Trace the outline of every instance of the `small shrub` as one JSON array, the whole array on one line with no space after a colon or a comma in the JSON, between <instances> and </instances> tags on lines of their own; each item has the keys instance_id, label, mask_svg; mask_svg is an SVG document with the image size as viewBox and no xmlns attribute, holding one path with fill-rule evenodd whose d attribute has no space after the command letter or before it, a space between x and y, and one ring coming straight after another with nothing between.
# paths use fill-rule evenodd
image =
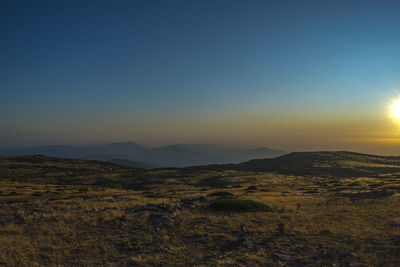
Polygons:
<instances>
[{"instance_id":1,"label":"small shrub","mask_svg":"<svg viewBox=\"0 0 400 267\"><path fill-rule=\"evenodd\" d=\"M219 192L215 192L208 194L208 196L213 197L229 197L236 196L233 193L224 191L217 191Z\"/></svg>"},{"instance_id":2,"label":"small shrub","mask_svg":"<svg viewBox=\"0 0 400 267\"><path fill-rule=\"evenodd\" d=\"M355 182L349 183L348 186L361 186L361 183L357 181Z\"/></svg>"},{"instance_id":3,"label":"small shrub","mask_svg":"<svg viewBox=\"0 0 400 267\"><path fill-rule=\"evenodd\" d=\"M310 194L315 194L319 192L318 190L308 190L303 193Z\"/></svg>"},{"instance_id":4,"label":"small shrub","mask_svg":"<svg viewBox=\"0 0 400 267\"><path fill-rule=\"evenodd\" d=\"M142 195L143 197L150 198L160 198L161 196L157 194L150 192L143 192Z\"/></svg>"},{"instance_id":5,"label":"small shrub","mask_svg":"<svg viewBox=\"0 0 400 267\"><path fill-rule=\"evenodd\" d=\"M245 190L249 190L253 191L259 189L255 186L250 186Z\"/></svg>"},{"instance_id":6,"label":"small shrub","mask_svg":"<svg viewBox=\"0 0 400 267\"><path fill-rule=\"evenodd\" d=\"M389 197L395 194L395 191L385 190L379 190L375 191L360 192L350 193L344 193L340 194L341 196L348 197L352 199L377 199L382 198Z\"/></svg>"},{"instance_id":7,"label":"small shrub","mask_svg":"<svg viewBox=\"0 0 400 267\"><path fill-rule=\"evenodd\" d=\"M267 205L251 200L228 199L219 199L210 203L209 207L214 210L219 211L241 212L266 211L271 211L272 209Z\"/></svg>"}]
</instances>

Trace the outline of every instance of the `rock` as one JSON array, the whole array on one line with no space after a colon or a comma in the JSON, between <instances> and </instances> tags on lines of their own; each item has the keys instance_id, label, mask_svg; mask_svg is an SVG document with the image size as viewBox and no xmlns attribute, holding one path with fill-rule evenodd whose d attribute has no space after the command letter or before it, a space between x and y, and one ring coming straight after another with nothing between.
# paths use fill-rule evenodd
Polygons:
<instances>
[{"instance_id":1,"label":"rock","mask_svg":"<svg viewBox=\"0 0 400 267\"><path fill-rule=\"evenodd\" d=\"M334 267L335 265L332 263L333 262L327 259L324 259L322 262L322 266L330 267Z\"/></svg>"},{"instance_id":2,"label":"rock","mask_svg":"<svg viewBox=\"0 0 400 267\"><path fill-rule=\"evenodd\" d=\"M122 201L123 200L128 198L115 197L114 196L113 201L118 202Z\"/></svg>"},{"instance_id":3,"label":"rock","mask_svg":"<svg viewBox=\"0 0 400 267\"><path fill-rule=\"evenodd\" d=\"M240 231L238 235L238 240L239 240L243 243L245 241L246 237L246 229L244 224L242 223L240 226Z\"/></svg>"},{"instance_id":4,"label":"rock","mask_svg":"<svg viewBox=\"0 0 400 267\"><path fill-rule=\"evenodd\" d=\"M335 236L336 238L341 240L344 239L345 235L344 237L344 234L341 233L337 233Z\"/></svg>"},{"instance_id":5,"label":"rock","mask_svg":"<svg viewBox=\"0 0 400 267\"><path fill-rule=\"evenodd\" d=\"M159 214L151 214L148 219L149 222L154 225L159 226L170 226L172 223L173 222L168 216Z\"/></svg>"},{"instance_id":6,"label":"rock","mask_svg":"<svg viewBox=\"0 0 400 267\"><path fill-rule=\"evenodd\" d=\"M389 225L391 226L389 227L400 227L400 222L395 221L391 221Z\"/></svg>"},{"instance_id":7,"label":"rock","mask_svg":"<svg viewBox=\"0 0 400 267\"><path fill-rule=\"evenodd\" d=\"M278 252L280 253L275 253L271 255L272 258L274 262L281 261L288 263L294 262L295 260L294 256L291 255L284 252Z\"/></svg>"},{"instance_id":8,"label":"rock","mask_svg":"<svg viewBox=\"0 0 400 267\"><path fill-rule=\"evenodd\" d=\"M177 249L177 247L167 243L162 245L161 244L160 249L168 253L170 253Z\"/></svg>"},{"instance_id":9,"label":"rock","mask_svg":"<svg viewBox=\"0 0 400 267\"><path fill-rule=\"evenodd\" d=\"M203 205L207 200L205 197L201 196L200 197L189 199L182 199L181 201L183 205L191 208L195 208Z\"/></svg>"},{"instance_id":10,"label":"rock","mask_svg":"<svg viewBox=\"0 0 400 267\"><path fill-rule=\"evenodd\" d=\"M240 230L238 234L237 235L237 239L233 241L230 241L228 247L235 247L242 246L243 244L246 240L246 229L244 224L242 223L240 226Z\"/></svg>"}]
</instances>

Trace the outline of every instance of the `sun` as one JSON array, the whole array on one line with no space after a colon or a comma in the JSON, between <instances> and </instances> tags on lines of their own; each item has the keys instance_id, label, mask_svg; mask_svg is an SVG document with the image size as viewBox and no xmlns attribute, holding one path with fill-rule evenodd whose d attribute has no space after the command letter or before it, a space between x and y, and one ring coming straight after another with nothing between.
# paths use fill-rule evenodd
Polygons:
<instances>
[{"instance_id":1,"label":"sun","mask_svg":"<svg viewBox=\"0 0 400 267\"><path fill-rule=\"evenodd\" d=\"M400 100L396 100L398 101L395 101L392 107L392 111L393 115L396 119L400 121Z\"/></svg>"}]
</instances>

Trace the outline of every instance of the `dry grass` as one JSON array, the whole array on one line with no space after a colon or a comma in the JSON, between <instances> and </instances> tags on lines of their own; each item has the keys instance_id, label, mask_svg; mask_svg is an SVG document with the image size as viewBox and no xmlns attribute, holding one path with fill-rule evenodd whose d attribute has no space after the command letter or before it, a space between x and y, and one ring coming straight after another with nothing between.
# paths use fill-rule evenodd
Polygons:
<instances>
[{"instance_id":1,"label":"dry grass","mask_svg":"<svg viewBox=\"0 0 400 267\"><path fill-rule=\"evenodd\" d=\"M205 265L226 266L287 266L303 264L317 266L400 266L400 211L399 178L365 177L340 179L231 171L209 171L181 173L175 170L163 170L141 173L135 181L118 182L118 187L99 184L58 184L33 180L26 174L30 170L18 169L25 174L24 182L18 181L17 176L3 177L0 181L0 265L13 266L175 266ZM213 211L208 208L209 202L218 197L220 191L234 194L236 200L253 200L271 207L272 211L235 212ZM242 223L247 231L242 239L240 233ZM129 189L139 181L141 185L135 190ZM284 232L280 233L278 226L281 222L284 226ZM374 194L384 190L391 193L386 195ZM191 202L182 202L182 199L196 199ZM361 191L369 194L359 195ZM123 169L127 174L132 171Z\"/></svg>"}]
</instances>

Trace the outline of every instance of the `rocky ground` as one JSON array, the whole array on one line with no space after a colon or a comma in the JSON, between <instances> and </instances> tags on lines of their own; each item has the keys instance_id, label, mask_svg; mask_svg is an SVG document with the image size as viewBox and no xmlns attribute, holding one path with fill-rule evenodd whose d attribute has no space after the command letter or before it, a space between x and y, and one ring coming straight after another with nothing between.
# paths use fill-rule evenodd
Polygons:
<instances>
[{"instance_id":1,"label":"rocky ground","mask_svg":"<svg viewBox=\"0 0 400 267\"><path fill-rule=\"evenodd\" d=\"M381 161L377 167L384 172L354 177L342 175L325 176L271 172L230 169L170 169L146 171L95 162L62 160L42 157L24 158L1 158L0 163L0 265L11 266L241 266L400 266L400 177L395 171L389 172ZM367 167L373 168L378 163L369 161ZM346 164L354 168L356 160ZM360 161L362 166L366 166L365 161Z\"/></svg>"}]
</instances>

